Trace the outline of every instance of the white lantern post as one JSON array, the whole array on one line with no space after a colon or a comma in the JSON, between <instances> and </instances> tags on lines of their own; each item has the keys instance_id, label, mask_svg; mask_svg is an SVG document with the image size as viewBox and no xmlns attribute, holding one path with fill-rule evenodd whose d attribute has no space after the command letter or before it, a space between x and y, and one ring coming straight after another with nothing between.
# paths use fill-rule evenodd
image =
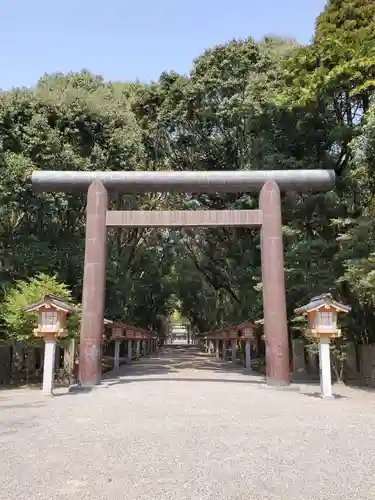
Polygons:
<instances>
[{"instance_id":1,"label":"white lantern post","mask_svg":"<svg viewBox=\"0 0 375 500\"><path fill-rule=\"evenodd\" d=\"M309 331L308 335L312 338L319 339L319 353L320 375L321 397L324 399L333 399L332 386L330 350L330 340L341 337L341 331L337 326L337 317L339 312L348 313L351 308L334 300L330 294L323 294L312 299L309 304L295 310L296 314L307 314L309 327Z\"/></svg>"},{"instance_id":2,"label":"white lantern post","mask_svg":"<svg viewBox=\"0 0 375 500\"><path fill-rule=\"evenodd\" d=\"M229 333L231 340L231 360L233 365L236 365L237 363L237 341L238 337L237 335L237 331L232 328L231 328L229 332Z\"/></svg>"},{"instance_id":3,"label":"white lantern post","mask_svg":"<svg viewBox=\"0 0 375 500\"><path fill-rule=\"evenodd\" d=\"M132 330L127 330L126 335L127 333L127 339L128 343L127 348L127 357L128 363L131 363L132 359L132 342L134 335L134 331Z\"/></svg>"},{"instance_id":4,"label":"white lantern post","mask_svg":"<svg viewBox=\"0 0 375 500\"><path fill-rule=\"evenodd\" d=\"M33 330L35 336L44 339L45 343L43 379L43 384L42 389L44 395L53 395L53 385L55 361L56 344L57 338L63 338L68 336L68 331L66 328L66 319L68 313L78 313L79 309L71 306L55 295L51 294L44 296L43 300L25 307L26 312L38 312L38 327Z\"/></svg>"},{"instance_id":5,"label":"white lantern post","mask_svg":"<svg viewBox=\"0 0 375 500\"><path fill-rule=\"evenodd\" d=\"M246 325L242 330L245 342L245 368L248 373L252 373L251 354L251 345L254 338L253 329L250 325Z\"/></svg>"},{"instance_id":6,"label":"white lantern post","mask_svg":"<svg viewBox=\"0 0 375 500\"><path fill-rule=\"evenodd\" d=\"M124 338L124 334L123 329L119 324L114 323L113 325L114 325L112 329L112 338L115 342L114 347L114 358L113 363L114 361L113 368L115 371L119 370L120 364L120 353L121 343Z\"/></svg>"}]
</instances>

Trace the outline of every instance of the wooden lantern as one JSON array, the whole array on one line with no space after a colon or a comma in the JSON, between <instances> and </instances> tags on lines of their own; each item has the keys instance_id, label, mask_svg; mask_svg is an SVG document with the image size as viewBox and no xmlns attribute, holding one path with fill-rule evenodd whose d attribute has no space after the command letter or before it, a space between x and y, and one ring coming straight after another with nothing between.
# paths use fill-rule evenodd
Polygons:
<instances>
[{"instance_id":1,"label":"wooden lantern","mask_svg":"<svg viewBox=\"0 0 375 500\"><path fill-rule=\"evenodd\" d=\"M106 332L108 328L112 333L113 331L113 321L108 319L104 318L103 325L103 339L106 339Z\"/></svg>"},{"instance_id":2,"label":"wooden lantern","mask_svg":"<svg viewBox=\"0 0 375 500\"><path fill-rule=\"evenodd\" d=\"M295 313L300 314L307 314L309 329L309 335L313 338L337 338L341 336L341 331L337 325L337 317L339 312L347 313L350 311L350 307L336 301L332 298L331 294L324 294L311 299L310 303L295 310Z\"/></svg>"},{"instance_id":3,"label":"wooden lantern","mask_svg":"<svg viewBox=\"0 0 375 500\"><path fill-rule=\"evenodd\" d=\"M132 329L127 329L126 332L126 336L128 340L132 340L136 339L135 331Z\"/></svg>"},{"instance_id":4,"label":"wooden lantern","mask_svg":"<svg viewBox=\"0 0 375 500\"><path fill-rule=\"evenodd\" d=\"M126 335L129 340L142 340L146 338L147 338L147 333L142 330L134 329L130 329L126 331Z\"/></svg>"},{"instance_id":5,"label":"wooden lantern","mask_svg":"<svg viewBox=\"0 0 375 500\"><path fill-rule=\"evenodd\" d=\"M112 329L112 340L140 340L148 336L147 332L146 332L131 325L119 322L113 322Z\"/></svg>"},{"instance_id":6,"label":"wooden lantern","mask_svg":"<svg viewBox=\"0 0 375 500\"><path fill-rule=\"evenodd\" d=\"M231 328L228 332L228 338L231 340L237 340L238 338L238 331L235 329Z\"/></svg>"},{"instance_id":7,"label":"wooden lantern","mask_svg":"<svg viewBox=\"0 0 375 500\"><path fill-rule=\"evenodd\" d=\"M330 335L331 333L335 336L341 336L341 330L337 326L337 310L326 306L322 306L322 307L313 311L310 311L307 313L308 317L309 328L313 336L326 335Z\"/></svg>"},{"instance_id":8,"label":"wooden lantern","mask_svg":"<svg viewBox=\"0 0 375 500\"><path fill-rule=\"evenodd\" d=\"M66 326L67 313L80 313L79 309L72 306L66 303L60 298L51 294L47 294L43 299L36 303L29 305L24 308L26 312L37 312L38 316L38 327L33 330L35 337L43 338L45 343L43 375L43 393L48 396L53 394L53 386L55 361L56 342L58 338L69 336Z\"/></svg>"},{"instance_id":9,"label":"wooden lantern","mask_svg":"<svg viewBox=\"0 0 375 500\"><path fill-rule=\"evenodd\" d=\"M307 314L309 327L309 331L308 336L319 339L319 360L320 368L321 394L322 398L332 398L331 366L330 349L330 338L337 338L341 336L341 331L337 326L337 316L339 312L348 313L351 308L334 300L329 293L312 298L310 303L295 310L296 314Z\"/></svg>"},{"instance_id":10,"label":"wooden lantern","mask_svg":"<svg viewBox=\"0 0 375 500\"><path fill-rule=\"evenodd\" d=\"M120 339L124 338L124 332L122 327L117 326L113 326L112 329L112 339L117 340L115 339Z\"/></svg>"},{"instance_id":11,"label":"wooden lantern","mask_svg":"<svg viewBox=\"0 0 375 500\"><path fill-rule=\"evenodd\" d=\"M254 330L253 328L255 327L251 324L242 324L241 323L240 328L242 332L242 339L248 341L254 341L255 339Z\"/></svg>"},{"instance_id":12,"label":"wooden lantern","mask_svg":"<svg viewBox=\"0 0 375 500\"><path fill-rule=\"evenodd\" d=\"M262 318L260 319L255 321L254 324L254 328L259 328L264 327L264 318ZM260 339L263 341L265 341L265 335L263 332L260 336Z\"/></svg>"},{"instance_id":13,"label":"wooden lantern","mask_svg":"<svg viewBox=\"0 0 375 500\"><path fill-rule=\"evenodd\" d=\"M49 338L60 338L68 336L68 331L66 327L67 313L78 313L80 310L64 302L57 296L50 294L44 296L43 300L25 307L26 312L38 312L38 327L34 328L33 332L36 337L48 339Z\"/></svg>"}]
</instances>

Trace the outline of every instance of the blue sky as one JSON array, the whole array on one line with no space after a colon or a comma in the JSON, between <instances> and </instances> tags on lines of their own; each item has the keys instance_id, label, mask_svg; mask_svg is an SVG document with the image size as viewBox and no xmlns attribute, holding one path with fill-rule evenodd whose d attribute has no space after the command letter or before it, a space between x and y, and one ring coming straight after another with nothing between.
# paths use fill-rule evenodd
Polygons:
<instances>
[{"instance_id":1,"label":"blue sky","mask_svg":"<svg viewBox=\"0 0 375 500\"><path fill-rule=\"evenodd\" d=\"M258 39L267 33L293 37L303 43L308 42L312 35L315 19L324 6L326 0L104 0L0 0L0 88L7 89L13 86L31 86L46 72L77 70L86 68L111 80L134 80L138 78L143 81L156 80L163 70L173 70L183 73L188 72L193 59L209 47L233 38L243 38L249 36Z\"/></svg>"}]
</instances>

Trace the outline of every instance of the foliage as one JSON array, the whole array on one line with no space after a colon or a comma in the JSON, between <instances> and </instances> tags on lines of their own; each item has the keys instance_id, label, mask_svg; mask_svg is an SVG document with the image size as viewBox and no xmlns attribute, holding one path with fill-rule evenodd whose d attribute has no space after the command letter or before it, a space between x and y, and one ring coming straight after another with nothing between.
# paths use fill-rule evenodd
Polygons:
<instances>
[{"instance_id":1,"label":"foliage","mask_svg":"<svg viewBox=\"0 0 375 500\"><path fill-rule=\"evenodd\" d=\"M44 75L33 89L15 89L0 93L0 256L4 264L0 270L0 301L18 280L27 281L37 273L53 274L72 291L72 301L81 302L83 270L85 195L33 193L29 176L33 169L74 170L233 170L334 168L338 177L336 189L327 193L283 194L284 243L288 317L292 319L294 308L319 293L330 291L353 308L342 323L347 339L365 343L375 341L375 245L374 214L375 108L372 102L374 90L374 2L367 0L330 0L317 20L311 44L303 46L282 37L236 40L209 48L196 58L188 75L165 71L155 83L107 82L101 77L87 72ZM194 330L205 331L223 325L261 318L263 314L259 231L240 228L215 229L109 230L108 237L106 317L166 331L172 312L187 319ZM213 195L173 194L111 196L111 209L250 209L258 207L258 196L245 193Z\"/></svg>"},{"instance_id":2,"label":"foliage","mask_svg":"<svg viewBox=\"0 0 375 500\"><path fill-rule=\"evenodd\" d=\"M57 280L56 276L51 276L41 273L27 280L20 280L15 282L12 288L8 292L1 309L1 316L5 326L9 338L16 340L28 340L33 339L33 328L37 326L37 313L30 313L24 310L25 307L41 300L46 294L51 293L60 297L68 303L73 304L71 293L67 286ZM78 325L78 315L72 314L73 317L68 325L68 328L71 334L76 334Z\"/></svg>"},{"instance_id":3,"label":"foliage","mask_svg":"<svg viewBox=\"0 0 375 500\"><path fill-rule=\"evenodd\" d=\"M330 347L330 353L331 367L335 375L337 383L342 383L343 380L345 361L347 359L350 347L350 343L347 343L345 338L339 338L337 339L331 340ZM310 343L305 348L312 354L319 354L319 344L320 344L318 339L310 339Z\"/></svg>"},{"instance_id":4,"label":"foliage","mask_svg":"<svg viewBox=\"0 0 375 500\"><path fill-rule=\"evenodd\" d=\"M371 0L329 0L324 10L317 18L313 41L310 45L299 47L283 64L283 78L279 93L280 101L292 106L305 106L309 103L315 103L318 112L329 118L333 123L329 132L335 146L330 152L337 173L341 174L346 166L349 159L348 145L352 138L356 126L367 112L375 86L375 49L372 41L375 35L375 3Z\"/></svg>"},{"instance_id":5,"label":"foliage","mask_svg":"<svg viewBox=\"0 0 375 500\"><path fill-rule=\"evenodd\" d=\"M335 98L335 112L345 118L351 123L359 109L353 111L352 105L356 104L362 108L362 112L367 110L369 103L369 93L373 91L375 82L375 52L372 41L375 33L375 6L373 0L329 0L321 14L317 18L313 42L307 46L300 46L286 62L285 67L288 73L288 78L287 82L293 85L291 96L295 103L302 103L306 100L314 100L322 95Z\"/></svg>"},{"instance_id":6,"label":"foliage","mask_svg":"<svg viewBox=\"0 0 375 500\"><path fill-rule=\"evenodd\" d=\"M374 222L375 204L375 175L373 166L375 159L375 106L371 105L368 112L359 129L357 135L350 145L353 157L351 170L348 176L348 182L355 194L354 203L357 209L350 217L337 221L340 231L339 237L340 247L339 255L344 265L344 272L340 278L341 282L350 284L351 293L362 311L367 317L366 325L361 325L363 334L369 334L369 341L373 335L375 323L371 313L375 306L375 226Z\"/></svg>"},{"instance_id":7,"label":"foliage","mask_svg":"<svg viewBox=\"0 0 375 500\"><path fill-rule=\"evenodd\" d=\"M336 380L339 383L343 382L344 369L344 365L349 353L349 349L351 348L351 344L347 342L348 340L347 335L330 341L330 357L332 370L335 372ZM305 344L306 350L311 354L319 354L319 349L320 343L319 339L313 338L309 335L309 329L306 315L301 315L299 316L295 316L291 321L291 327L295 338L301 336L307 338L307 344Z\"/></svg>"}]
</instances>

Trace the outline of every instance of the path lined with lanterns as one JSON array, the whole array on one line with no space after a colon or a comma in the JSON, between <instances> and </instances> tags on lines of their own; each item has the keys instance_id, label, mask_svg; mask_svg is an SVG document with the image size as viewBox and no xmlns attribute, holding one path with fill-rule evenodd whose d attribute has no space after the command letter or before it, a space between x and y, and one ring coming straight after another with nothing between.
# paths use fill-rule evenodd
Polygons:
<instances>
[{"instance_id":1,"label":"path lined with lanterns","mask_svg":"<svg viewBox=\"0 0 375 500\"><path fill-rule=\"evenodd\" d=\"M215 498L280 498L314 500L352 498L375 498L375 486L368 468L375 459L375 439L373 435L375 395L340 385L334 387L335 401L330 401L332 394L328 339L341 335L336 316L349 310L327 294L314 298L306 305L297 309L296 313L308 316L310 335L319 340L321 357L321 389L317 384L295 383L274 391L267 383L267 372L263 375L253 369L256 358L267 350L261 321L233 325L194 337L195 344L159 346L157 334L126 323L105 319L103 327L103 350L97 358L109 362L110 372L100 373L102 383L88 391L53 387L53 357L57 339L67 335L67 315L78 311L51 294L25 309L38 315L38 326L33 333L46 341L43 391L3 391L0 395L0 437L4 461L0 483L1 496L10 500L22 498L91 499L117 498L137 500L160 498L208 499ZM303 339L292 339L290 373L294 377L303 367ZM366 426L358 425L358 415L365 419Z\"/></svg>"},{"instance_id":2,"label":"path lined with lanterns","mask_svg":"<svg viewBox=\"0 0 375 500\"><path fill-rule=\"evenodd\" d=\"M292 380L304 375L304 340L294 338L287 352L280 350L280 345L274 345L262 334L263 318L252 323L241 323L194 336L194 342L205 352L225 361L230 357L234 366L243 358L244 366L247 373L252 373L252 350L259 356L263 347L266 363L266 378L269 385L274 379L272 371L275 367L275 359L285 360L290 358L288 376L285 381L277 380L287 387ZM93 386L85 387L78 380L96 380L95 386L100 385L103 373L103 359L113 359L112 369L117 372L122 361L131 364L134 359L139 361L141 357L156 352L160 340L157 333L117 321L104 319L102 340L100 349L88 338L84 343L84 347L79 349L79 363L73 348L73 365L79 369L71 372L78 372L75 378L78 382L70 387L69 391L91 390ZM330 347L330 340L341 337L341 330L338 326L337 319L338 313L348 313L351 308L333 299L331 294L327 293L315 297L306 305L295 309L295 313L308 317L308 336L319 341L321 392L322 398L332 398ZM57 340L68 336L67 315L71 313L80 313L78 309L64 302L61 298L48 293L40 301L26 306L25 311L29 313L36 313L38 326L32 331L36 337L44 339L45 347L44 354L43 391L44 395L52 395L55 363L55 353ZM103 350L108 330L110 340L114 349L109 357ZM121 346L126 343L126 357L121 357ZM74 335L70 342L75 344L78 339ZM83 373L88 369L91 373Z\"/></svg>"},{"instance_id":3,"label":"path lined with lanterns","mask_svg":"<svg viewBox=\"0 0 375 500\"><path fill-rule=\"evenodd\" d=\"M37 327L33 329L34 336L44 340L43 382L42 387L43 394L47 396L53 395L54 387L55 355L57 341L69 336L67 325L67 315L72 313L79 314L80 310L67 303L61 298L53 294L46 294L41 300L25 307L25 312L37 314ZM141 356L147 356L157 350L157 333L120 322L104 319L103 330L103 347L108 333L110 342L114 344L114 355L109 357L113 362L112 369L116 371L120 368L121 361L131 363L133 359L140 360ZM96 355L97 361L98 381L102 379L102 365L104 360L108 360L109 356L104 355L102 346L101 352L80 352L79 358ZM73 348L71 374L77 383L79 369L79 362L75 347L78 338L71 338ZM126 343L127 353L125 359L120 357L122 343ZM79 390L79 384L74 383L69 390L74 391Z\"/></svg>"},{"instance_id":4,"label":"path lined with lanterns","mask_svg":"<svg viewBox=\"0 0 375 500\"><path fill-rule=\"evenodd\" d=\"M120 366L120 360L121 344L126 341L126 357L124 361L130 363L133 359L140 360L141 356L146 356L156 351L157 347L157 333L120 322L105 320L105 326L111 330L111 339L114 343L113 369L118 370Z\"/></svg>"},{"instance_id":5,"label":"path lined with lanterns","mask_svg":"<svg viewBox=\"0 0 375 500\"><path fill-rule=\"evenodd\" d=\"M261 348L259 340L262 340L263 335L255 335L259 331L260 323L240 323L242 324L233 325L197 336L199 344L204 351L226 361L230 356L233 366L239 361L238 354L244 358L244 365L247 372L252 372L252 349L258 353Z\"/></svg>"},{"instance_id":6,"label":"path lined with lanterns","mask_svg":"<svg viewBox=\"0 0 375 500\"><path fill-rule=\"evenodd\" d=\"M123 363L118 370L106 373L101 387L84 394L68 393L66 389L55 388L55 397L46 397L38 390L0 391L0 437L3 457L0 481L1 498L12 500L35 498L42 500L117 499L127 500L182 499L186 500L235 499L341 500L345 498L375 499L375 486L369 467L375 460L375 441L372 429L375 425L374 393L336 386L333 391L341 396L333 401L321 400L318 385L300 385L284 390L267 389L263 376L246 373L243 366L219 359L200 350L198 346L174 345L164 347L132 364ZM364 419L366 425L358 425L359 419Z\"/></svg>"}]
</instances>

